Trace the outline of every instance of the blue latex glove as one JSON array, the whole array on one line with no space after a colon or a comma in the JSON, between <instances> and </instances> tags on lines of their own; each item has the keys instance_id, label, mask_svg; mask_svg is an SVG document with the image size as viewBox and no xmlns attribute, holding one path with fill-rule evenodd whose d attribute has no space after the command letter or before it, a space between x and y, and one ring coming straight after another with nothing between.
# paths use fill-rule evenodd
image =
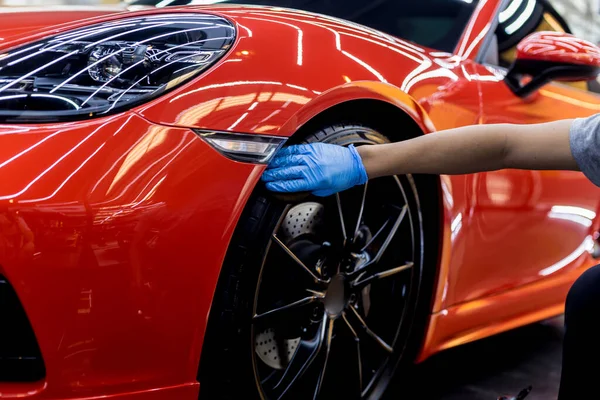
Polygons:
<instances>
[{"instance_id":1,"label":"blue latex glove","mask_svg":"<svg viewBox=\"0 0 600 400\"><path fill-rule=\"evenodd\" d=\"M269 190L280 192L297 192L308 191L317 196L328 196L333 194L367 182L368 177L360 156L354 146L345 147L331 144L317 143L313 144L289 146L279 151L270 163L262 178Z\"/></svg>"}]
</instances>

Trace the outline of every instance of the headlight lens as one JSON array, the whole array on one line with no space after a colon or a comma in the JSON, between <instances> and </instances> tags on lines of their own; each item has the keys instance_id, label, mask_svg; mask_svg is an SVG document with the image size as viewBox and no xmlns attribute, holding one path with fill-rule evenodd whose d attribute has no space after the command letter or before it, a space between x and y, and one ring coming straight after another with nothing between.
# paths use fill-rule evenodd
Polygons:
<instances>
[{"instance_id":1,"label":"headlight lens","mask_svg":"<svg viewBox=\"0 0 600 400\"><path fill-rule=\"evenodd\" d=\"M236 134L228 132L221 132L202 130L195 130L195 132L214 148L226 157L237 161L264 164L268 164L277 151L283 146L288 138L281 137L251 134Z\"/></svg>"},{"instance_id":2,"label":"headlight lens","mask_svg":"<svg viewBox=\"0 0 600 400\"><path fill-rule=\"evenodd\" d=\"M10 50L0 55L0 120L7 122L39 122L65 120L105 115L138 105L158 96L197 75L214 63L230 48L235 38L235 30L232 24L224 18L203 14L183 13L125 19L98 24L75 30Z\"/></svg>"}]
</instances>

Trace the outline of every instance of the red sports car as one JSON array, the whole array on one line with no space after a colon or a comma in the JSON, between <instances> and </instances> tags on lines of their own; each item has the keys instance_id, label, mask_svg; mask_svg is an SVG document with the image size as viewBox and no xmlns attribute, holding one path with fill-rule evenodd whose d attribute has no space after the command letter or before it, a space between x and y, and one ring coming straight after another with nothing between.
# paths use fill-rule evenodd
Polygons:
<instances>
[{"instance_id":1,"label":"red sports car","mask_svg":"<svg viewBox=\"0 0 600 400\"><path fill-rule=\"evenodd\" d=\"M206 399L381 398L394 375L438 351L561 313L569 285L600 256L598 243L600 191L577 172L511 170L460 176L401 176L379 179L327 199L307 195L275 196L264 189L259 177L275 151L289 143L312 142L364 145L397 141L456 126L491 123L532 123L587 116L600 110L599 97L582 82L595 78L600 68L599 48L568 33L546 1L494 0L280 2L303 11L275 7L220 5L125 12L106 11L0 12L0 397L28 399Z\"/></svg>"}]
</instances>

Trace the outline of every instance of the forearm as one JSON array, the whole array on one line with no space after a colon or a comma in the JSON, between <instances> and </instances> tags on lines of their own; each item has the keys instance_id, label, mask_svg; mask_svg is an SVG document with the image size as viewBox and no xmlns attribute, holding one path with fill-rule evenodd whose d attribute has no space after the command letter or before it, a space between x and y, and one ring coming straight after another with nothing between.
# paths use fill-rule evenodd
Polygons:
<instances>
[{"instance_id":1,"label":"forearm","mask_svg":"<svg viewBox=\"0 0 600 400\"><path fill-rule=\"evenodd\" d=\"M358 150L370 178L388 175L413 173L436 174L463 174L507 168L524 169L578 170L570 151L569 140L569 130L572 120L564 120L550 123L529 125L518 125L504 124L468 126L429 134L413 139L397 143L371 146L361 146Z\"/></svg>"}]
</instances>

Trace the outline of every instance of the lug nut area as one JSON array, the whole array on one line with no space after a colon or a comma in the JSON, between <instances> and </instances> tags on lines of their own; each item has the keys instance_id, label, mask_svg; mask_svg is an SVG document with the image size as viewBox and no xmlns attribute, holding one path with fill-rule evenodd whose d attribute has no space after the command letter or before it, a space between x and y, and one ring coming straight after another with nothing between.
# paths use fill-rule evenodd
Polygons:
<instances>
[{"instance_id":1,"label":"lug nut area","mask_svg":"<svg viewBox=\"0 0 600 400\"><path fill-rule=\"evenodd\" d=\"M348 301L348 288L345 276L341 274L337 274L332 279L325 295L324 303L327 314L332 318L336 318L340 316Z\"/></svg>"}]
</instances>

